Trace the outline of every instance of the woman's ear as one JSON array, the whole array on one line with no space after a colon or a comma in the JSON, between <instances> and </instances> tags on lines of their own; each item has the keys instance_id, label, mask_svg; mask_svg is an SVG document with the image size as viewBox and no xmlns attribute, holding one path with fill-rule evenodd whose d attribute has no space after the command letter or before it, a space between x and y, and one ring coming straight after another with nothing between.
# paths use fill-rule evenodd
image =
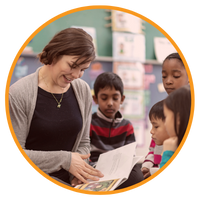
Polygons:
<instances>
[{"instance_id":1,"label":"woman's ear","mask_svg":"<svg viewBox=\"0 0 200 200\"><path fill-rule=\"evenodd\" d=\"M98 100L94 94L93 96L92 96L95 103L98 104Z\"/></svg>"}]
</instances>

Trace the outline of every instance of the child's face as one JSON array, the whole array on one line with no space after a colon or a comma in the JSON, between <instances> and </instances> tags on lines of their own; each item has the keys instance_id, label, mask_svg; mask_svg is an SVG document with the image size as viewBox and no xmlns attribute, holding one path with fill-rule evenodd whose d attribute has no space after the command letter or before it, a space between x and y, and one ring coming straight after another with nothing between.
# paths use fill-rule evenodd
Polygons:
<instances>
[{"instance_id":1,"label":"child's face","mask_svg":"<svg viewBox=\"0 0 200 200\"><path fill-rule=\"evenodd\" d=\"M101 111L106 117L114 119L116 114L120 107L120 104L122 104L125 98L124 94L122 97L120 91L116 90L115 89L114 87L110 88L111 87L106 87L104 88L99 90L98 94L97 95L97 99L94 95L93 98L96 104L98 104Z\"/></svg>"},{"instance_id":2,"label":"child's face","mask_svg":"<svg viewBox=\"0 0 200 200\"><path fill-rule=\"evenodd\" d=\"M169 138L169 134L168 136L164 123L164 121L163 120L158 118L156 120L153 116L151 120L152 128L150 132L152 135L152 139L155 141L156 145L163 145L164 140L168 139Z\"/></svg>"},{"instance_id":3,"label":"child's face","mask_svg":"<svg viewBox=\"0 0 200 200\"><path fill-rule=\"evenodd\" d=\"M162 70L162 78L164 87L167 93L169 94L173 91L185 85L188 85L189 83L189 82L186 70L185 69L181 62L177 59L169 59L171 60L167 60L163 63Z\"/></svg>"},{"instance_id":4,"label":"child's face","mask_svg":"<svg viewBox=\"0 0 200 200\"><path fill-rule=\"evenodd\" d=\"M177 136L175 131L174 124L174 114L170 109L169 110L165 104L164 105L164 109L165 121L165 125L167 132L170 138L171 137Z\"/></svg>"}]
</instances>

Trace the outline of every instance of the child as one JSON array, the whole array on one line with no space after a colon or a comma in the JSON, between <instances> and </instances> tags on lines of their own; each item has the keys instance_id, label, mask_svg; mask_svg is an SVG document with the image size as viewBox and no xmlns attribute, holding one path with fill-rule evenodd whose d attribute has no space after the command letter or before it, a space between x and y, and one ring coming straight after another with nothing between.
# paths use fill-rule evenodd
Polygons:
<instances>
[{"instance_id":1,"label":"child","mask_svg":"<svg viewBox=\"0 0 200 200\"><path fill-rule=\"evenodd\" d=\"M162 67L162 79L164 87L167 93L169 94L173 91L185 85L189 85L189 81L188 78L187 73L182 60L179 54L177 53L173 53L169 55L168 55L163 62ZM155 150L153 149L158 147L156 145L152 138L149 150L149 152L146 157L143 164L142 165L142 169L141 169L143 173L145 178L149 177L150 175L149 169L155 164L160 164L158 163L154 163L154 158L153 160L152 152Z\"/></svg>"},{"instance_id":2,"label":"child","mask_svg":"<svg viewBox=\"0 0 200 200\"><path fill-rule=\"evenodd\" d=\"M179 54L177 53L173 53L168 56L167 56L163 62L162 67L162 79L164 87L167 93L169 94L173 91L185 85L189 85L189 81L186 70L184 66L183 62Z\"/></svg>"},{"instance_id":3,"label":"child","mask_svg":"<svg viewBox=\"0 0 200 200\"><path fill-rule=\"evenodd\" d=\"M161 102L156 103L151 109L149 113L149 120L151 121L152 127L151 131L150 132L152 135L152 141L150 147L153 149L149 152L148 156L152 159L148 162L147 158L145 163L143 163L143 167L145 167L148 169L157 167L158 168L162 158L161 154L163 150L163 146L162 146L165 139L169 138L164 123L165 119L163 109L163 101L159 101ZM144 169L144 178L145 178L151 175L150 174L149 169L146 174ZM151 160L155 161L152 164Z\"/></svg>"},{"instance_id":4,"label":"child","mask_svg":"<svg viewBox=\"0 0 200 200\"><path fill-rule=\"evenodd\" d=\"M133 127L129 121L123 118L119 110L120 106L123 102L125 98L123 94L123 84L121 78L117 75L111 72L106 72L99 75L96 80L94 84L94 94L93 98L95 103L99 105L98 111L92 115L92 119L90 131L91 147L91 155L90 160L94 163L97 161L100 154L117 148L133 142L135 141L135 139ZM117 189L119 189L130 186L143 180L143 176L140 170L137 165L133 169L128 180L118 187Z\"/></svg>"},{"instance_id":5,"label":"child","mask_svg":"<svg viewBox=\"0 0 200 200\"><path fill-rule=\"evenodd\" d=\"M191 103L191 95L190 91L189 86L185 86L179 89L178 89L170 94L164 101L165 126L168 134L170 138L164 141L163 147L163 151L164 151L160 167L162 167L171 157L181 142L184 136L188 123L190 115Z\"/></svg>"},{"instance_id":6,"label":"child","mask_svg":"<svg viewBox=\"0 0 200 200\"><path fill-rule=\"evenodd\" d=\"M164 125L165 120L163 108L163 102L165 101L159 101L152 107L149 113L149 118L151 122L152 126L152 128L150 132L152 134L152 138L156 145L160 146L163 145L164 140L165 140L169 137L167 133L166 129Z\"/></svg>"}]
</instances>

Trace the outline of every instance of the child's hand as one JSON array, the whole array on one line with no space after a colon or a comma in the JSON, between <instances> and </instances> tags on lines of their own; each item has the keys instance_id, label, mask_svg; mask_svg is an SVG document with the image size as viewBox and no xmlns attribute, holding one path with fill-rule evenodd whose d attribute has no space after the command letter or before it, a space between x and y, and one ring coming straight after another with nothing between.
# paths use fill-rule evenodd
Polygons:
<instances>
[{"instance_id":1,"label":"child's hand","mask_svg":"<svg viewBox=\"0 0 200 200\"><path fill-rule=\"evenodd\" d=\"M148 178L151 174L150 175L150 170L147 168L145 167L144 166L141 170L143 174L144 179Z\"/></svg>"},{"instance_id":2,"label":"child's hand","mask_svg":"<svg viewBox=\"0 0 200 200\"><path fill-rule=\"evenodd\" d=\"M78 179L79 178L74 177L71 182L71 185L74 187L78 185L84 183Z\"/></svg>"},{"instance_id":3,"label":"child's hand","mask_svg":"<svg viewBox=\"0 0 200 200\"><path fill-rule=\"evenodd\" d=\"M173 137L171 137L167 139L163 142L163 151L167 151L168 150L169 151L173 151L174 153L178 146L178 137L176 136Z\"/></svg>"}]
</instances>

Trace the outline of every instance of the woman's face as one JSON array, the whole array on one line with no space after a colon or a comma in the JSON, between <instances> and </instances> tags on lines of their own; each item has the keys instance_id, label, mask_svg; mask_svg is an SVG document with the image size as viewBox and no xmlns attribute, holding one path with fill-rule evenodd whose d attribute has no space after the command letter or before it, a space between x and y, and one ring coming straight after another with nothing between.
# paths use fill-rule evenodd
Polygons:
<instances>
[{"instance_id":1,"label":"woman's face","mask_svg":"<svg viewBox=\"0 0 200 200\"><path fill-rule=\"evenodd\" d=\"M173 91L185 85L188 85L189 83L189 82L188 78L187 73L183 65L180 60L176 59L168 59L163 63L162 70L162 78L164 87L167 93L169 94Z\"/></svg>"},{"instance_id":2,"label":"woman's face","mask_svg":"<svg viewBox=\"0 0 200 200\"><path fill-rule=\"evenodd\" d=\"M51 77L55 85L57 85L63 88L64 88L74 80L83 76L84 72L88 67L89 69L90 62L83 64L75 66L74 67L73 65L75 62L78 58L78 56L74 56L64 55L54 64L52 63L50 66ZM79 63L81 63L82 59L81 59ZM71 67L73 66L73 68Z\"/></svg>"}]
</instances>

